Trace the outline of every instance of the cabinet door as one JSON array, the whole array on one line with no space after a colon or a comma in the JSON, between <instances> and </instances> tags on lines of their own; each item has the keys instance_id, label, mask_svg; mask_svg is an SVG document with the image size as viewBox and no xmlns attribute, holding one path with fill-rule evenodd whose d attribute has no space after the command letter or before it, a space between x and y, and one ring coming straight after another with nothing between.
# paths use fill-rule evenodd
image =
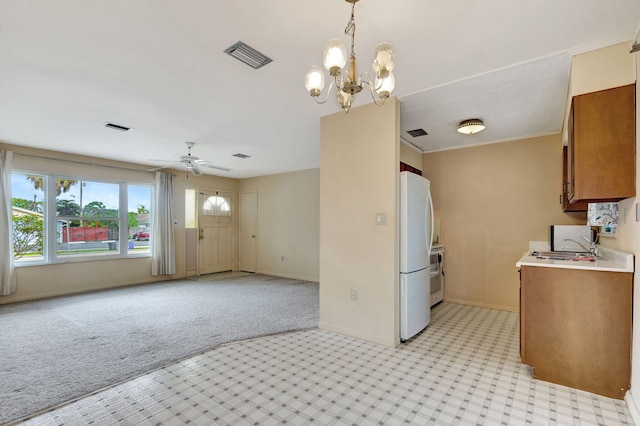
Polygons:
<instances>
[{"instance_id":1,"label":"cabinet door","mask_svg":"<svg viewBox=\"0 0 640 426\"><path fill-rule=\"evenodd\" d=\"M522 348L526 363L534 367L532 377L614 398L622 399L630 386L631 370L632 290L632 273L526 266L521 268L522 298L521 313L525 314L520 327L524 337ZM526 330L523 324L526 318Z\"/></svg>"},{"instance_id":2,"label":"cabinet door","mask_svg":"<svg viewBox=\"0 0 640 426\"><path fill-rule=\"evenodd\" d=\"M569 201L569 195L570 189L569 185L571 184L572 180L568 172L570 169L569 162L568 149L565 145L563 148L563 170L562 193L560 201L562 205L562 210L565 212L582 212L588 210L588 202L584 201L576 202L572 204Z\"/></svg>"},{"instance_id":3,"label":"cabinet door","mask_svg":"<svg viewBox=\"0 0 640 426\"><path fill-rule=\"evenodd\" d=\"M569 125L569 146L568 159L569 173L571 177L569 195L570 204L581 200L600 201L616 201L635 196L635 84L620 87L573 97Z\"/></svg>"}]
</instances>

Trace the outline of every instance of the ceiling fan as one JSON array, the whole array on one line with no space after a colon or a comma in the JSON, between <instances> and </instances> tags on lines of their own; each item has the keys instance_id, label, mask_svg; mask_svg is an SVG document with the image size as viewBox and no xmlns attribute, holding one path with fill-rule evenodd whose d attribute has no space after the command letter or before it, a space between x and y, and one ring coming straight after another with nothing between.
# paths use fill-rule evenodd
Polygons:
<instances>
[{"instance_id":1,"label":"ceiling fan","mask_svg":"<svg viewBox=\"0 0 640 426\"><path fill-rule=\"evenodd\" d=\"M210 163L204 160L199 159L199 157L191 155L191 148L196 144L193 142L184 142L188 150L187 155L181 155L178 161L154 160L150 159L149 161L156 161L170 164L148 170L151 171L155 171L170 167L173 164L183 165L188 170L195 176L198 176L202 174L200 167L204 167L229 172L233 169L218 166Z\"/></svg>"}]
</instances>

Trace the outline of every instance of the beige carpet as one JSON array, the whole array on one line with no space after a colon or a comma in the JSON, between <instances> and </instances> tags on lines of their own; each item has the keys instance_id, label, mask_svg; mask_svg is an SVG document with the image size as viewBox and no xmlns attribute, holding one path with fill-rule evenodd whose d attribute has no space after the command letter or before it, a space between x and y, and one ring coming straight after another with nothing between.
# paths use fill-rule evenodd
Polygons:
<instances>
[{"instance_id":1,"label":"beige carpet","mask_svg":"<svg viewBox=\"0 0 640 426\"><path fill-rule=\"evenodd\" d=\"M87 294L0 306L0 413L0 424L12 421L95 391L225 343L271 334L317 327L319 306L317 283L258 275L244 274L221 279L219 275L131 287Z\"/></svg>"}]
</instances>

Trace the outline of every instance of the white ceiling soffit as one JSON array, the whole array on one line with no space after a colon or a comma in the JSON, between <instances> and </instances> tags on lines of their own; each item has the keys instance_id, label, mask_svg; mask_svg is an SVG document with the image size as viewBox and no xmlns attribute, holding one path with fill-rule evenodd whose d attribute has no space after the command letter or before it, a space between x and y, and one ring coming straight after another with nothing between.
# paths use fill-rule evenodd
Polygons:
<instances>
[{"instance_id":1,"label":"white ceiling soffit","mask_svg":"<svg viewBox=\"0 0 640 426\"><path fill-rule=\"evenodd\" d=\"M426 152L451 149L496 142L560 133L562 129L565 107L567 100L570 65L570 55L562 53L523 63L433 88L401 98L401 138ZM476 134L466 135L457 132L458 125L462 120L477 118L485 121L486 129ZM412 137L407 131L423 128L429 135Z\"/></svg>"}]
</instances>

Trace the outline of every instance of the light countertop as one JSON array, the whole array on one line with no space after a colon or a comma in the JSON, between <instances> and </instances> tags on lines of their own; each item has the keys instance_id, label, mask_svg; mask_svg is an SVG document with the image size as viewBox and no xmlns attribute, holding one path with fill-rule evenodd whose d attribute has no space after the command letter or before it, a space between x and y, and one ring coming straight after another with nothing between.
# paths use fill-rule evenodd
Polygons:
<instances>
[{"instance_id":1,"label":"light countertop","mask_svg":"<svg viewBox=\"0 0 640 426\"><path fill-rule=\"evenodd\" d=\"M531 251L526 252L516 264L517 267L526 266L532 266L558 268L590 270L616 272L634 272L634 258L633 254L598 246L600 257L595 261L585 261L563 260L544 259L529 255Z\"/></svg>"}]
</instances>

